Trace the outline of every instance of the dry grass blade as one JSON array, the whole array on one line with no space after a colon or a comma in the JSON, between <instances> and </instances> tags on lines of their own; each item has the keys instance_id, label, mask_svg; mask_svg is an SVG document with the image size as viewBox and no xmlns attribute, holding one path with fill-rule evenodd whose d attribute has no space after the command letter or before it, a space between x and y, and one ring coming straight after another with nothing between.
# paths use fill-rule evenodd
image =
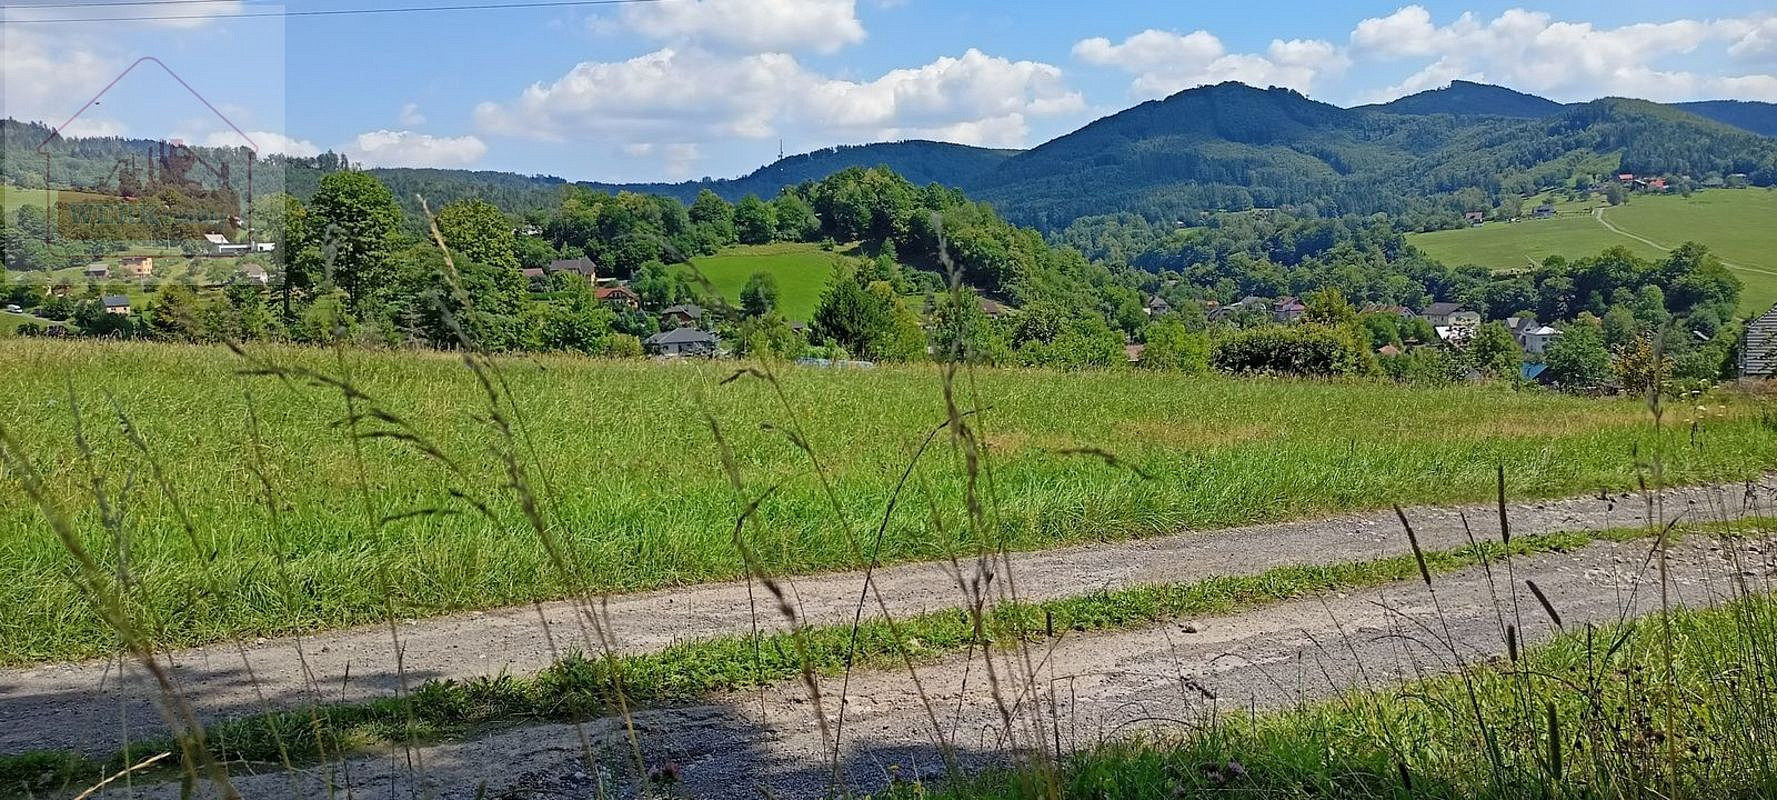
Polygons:
<instances>
[{"instance_id":1,"label":"dry grass blade","mask_svg":"<svg viewBox=\"0 0 1777 800\"><path fill-rule=\"evenodd\" d=\"M1055 451L1060 455L1069 456L1080 455L1098 458L1110 467L1127 469L1135 474L1143 480L1153 480L1153 476L1142 468L1124 460L1113 453L1098 447L1072 447Z\"/></svg>"},{"instance_id":2,"label":"dry grass blade","mask_svg":"<svg viewBox=\"0 0 1777 800\"><path fill-rule=\"evenodd\" d=\"M147 768L171 756L172 751L165 751L124 768L105 778L74 797L72 800L86 800L116 781L129 775Z\"/></svg>"},{"instance_id":3,"label":"dry grass blade","mask_svg":"<svg viewBox=\"0 0 1777 800\"><path fill-rule=\"evenodd\" d=\"M1526 584L1545 612L1558 629L1564 629L1562 619L1541 587L1537 584L1535 580L1527 579Z\"/></svg>"},{"instance_id":4,"label":"dry grass blade","mask_svg":"<svg viewBox=\"0 0 1777 800\"><path fill-rule=\"evenodd\" d=\"M1431 574L1426 561L1424 553L1420 545L1416 534L1402 508L1399 504L1395 504L1394 509L1404 529L1424 584L1429 588L1433 586Z\"/></svg>"}]
</instances>

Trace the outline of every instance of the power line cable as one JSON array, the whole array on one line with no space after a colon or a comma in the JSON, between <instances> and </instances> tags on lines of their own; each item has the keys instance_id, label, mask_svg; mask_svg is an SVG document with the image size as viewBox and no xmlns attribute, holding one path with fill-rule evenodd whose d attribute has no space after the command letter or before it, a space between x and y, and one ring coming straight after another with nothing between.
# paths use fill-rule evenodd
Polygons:
<instances>
[{"instance_id":1,"label":"power line cable","mask_svg":"<svg viewBox=\"0 0 1777 800\"><path fill-rule=\"evenodd\" d=\"M18 3L6 4L5 9L49 9L158 5L182 5L212 3L237 2L241 0L106 0L97 2L33 3Z\"/></svg>"},{"instance_id":2,"label":"power line cable","mask_svg":"<svg viewBox=\"0 0 1777 800\"><path fill-rule=\"evenodd\" d=\"M512 2L425 6L271 11L235 14L209 14L97 17L75 17L44 19L0 19L0 25L57 23L157 21L178 20L317 17L332 16L463 11L526 9L586 6L633 5L659 3L665 0L549 0L541 2ZM226 2L230 0L116 0L111 3L79 4L64 4L67 8L80 5L171 4L202 2ZM43 6L7 6L8 9L47 7Z\"/></svg>"}]
</instances>

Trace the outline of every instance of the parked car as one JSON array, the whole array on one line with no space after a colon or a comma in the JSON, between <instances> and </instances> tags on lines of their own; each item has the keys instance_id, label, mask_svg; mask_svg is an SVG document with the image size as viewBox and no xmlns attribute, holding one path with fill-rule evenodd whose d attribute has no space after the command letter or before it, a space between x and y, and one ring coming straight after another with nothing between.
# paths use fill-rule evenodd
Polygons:
<instances>
[{"instance_id":1,"label":"parked car","mask_svg":"<svg viewBox=\"0 0 1777 800\"><path fill-rule=\"evenodd\" d=\"M19 314L24 312L19 304L8 304L4 309L9 313Z\"/></svg>"}]
</instances>

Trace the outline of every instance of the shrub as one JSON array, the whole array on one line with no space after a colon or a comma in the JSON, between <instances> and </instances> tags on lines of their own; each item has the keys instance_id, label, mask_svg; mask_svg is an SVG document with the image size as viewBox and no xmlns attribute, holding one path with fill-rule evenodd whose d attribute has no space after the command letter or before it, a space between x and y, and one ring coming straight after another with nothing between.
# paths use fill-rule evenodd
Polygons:
<instances>
[{"instance_id":1,"label":"shrub","mask_svg":"<svg viewBox=\"0 0 1777 800\"><path fill-rule=\"evenodd\" d=\"M1237 332L1215 343L1210 363L1218 370L1235 374L1271 374L1325 377L1368 374L1374 371L1375 362L1364 347L1345 331L1314 325L1302 325L1293 327L1266 326Z\"/></svg>"}]
</instances>

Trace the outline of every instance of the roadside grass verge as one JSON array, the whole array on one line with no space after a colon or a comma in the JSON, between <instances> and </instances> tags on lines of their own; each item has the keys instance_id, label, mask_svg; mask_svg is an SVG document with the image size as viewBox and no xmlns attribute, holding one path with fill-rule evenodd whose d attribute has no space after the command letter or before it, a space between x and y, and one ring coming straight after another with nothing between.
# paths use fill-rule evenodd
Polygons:
<instances>
[{"instance_id":1,"label":"roadside grass verge","mask_svg":"<svg viewBox=\"0 0 1777 800\"><path fill-rule=\"evenodd\" d=\"M573 571L558 568L506 489L505 465L490 455L480 386L450 354L255 348L256 358L326 372L347 368L366 402L396 412L454 462L418 456L402 440L345 435L344 407L333 389L240 374L247 364L222 347L18 340L0 352L0 422L44 475L44 486L103 568L133 575L126 603L143 636L164 649L560 598L740 578L748 572L731 534L740 505L709 432L712 419L726 432L750 494L775 487L748 519L746 538L760 569L775 575L858 568L868 563L842 531L875 529L914 444L947 414L933 366L855 370L783 369L780 382L832 484L830 496L785 428L773 387L759 381L727 382L734 365L602 362L568 357L499 360L532 465L548 490L543 512ZM931 510L967 508L968 464L953 450L926 458L907 500L888 517L877 555L883 564L973 555L983 539L1020 551L1401 505L1485 501L1496 496L1495 465L1506 464L1505 492L1521 500L1634 488L1638 455L1662 451L1667 484L1752 478L1777 462L1777 442L1756 400L1713 397L1656 431L1640 402L1501 390L1137 374L977 370L977 392L995 400L977 416L993 469L994 513L983 530L934 523ZM116 651L118 639L67 575L69 555L14 480L0 485L0 665L101 656ZM486 515L462 507L454 489L503 491ZM70 391L85 411L90 460L75 443ZM92 500L95 479L113 496L111 526ZM1132 469L1117 469L1083 452L1111 452ZM262 447L248 440L248 409L258 416ZM279 511L268 512L258 459ZM119 414L127 414L141 444L124 435Z\"/></svg>"},{"instance_id":2,"label":"roadside grass verge","mask_svg":"<svg viewBox=\"0 0 1777 800\"><path fill-rule=\"evenodd\" d=\"M1004 647L1082 633L1142 627L1180 618L1227 613L1330 592L1357 590L1420 577L1420 563L1411 555L1333 565L1280 567L1253 576L1219 576L1191 582L1130 587L1041 602L1000 604L984 612L979 630L966 609L932 612L895 620L867 619L857 624L855 644L851 625L816 626L770 636L730 636L680 644L652 653L591 658L573 653L535 676L498 675L466 681L427 681L404 698L307 708L220 721L205 728L211 755L224 761L290 765L335 760L367 749L465 736L482 727L528 722L571 721L619 714L619 696L630 708L700 701L718 693L752 689L797 678L805 666L817 674L836 675L851 666L894 669L909 659L923 663L976 647ZM0 797L23 786L78 788L148 756L178 750L171 741L142 741L107 759L93 759L70 753L38 752L0 757ZM1509 545L1492 542L1423 554L1425 567L1434 576L1510 558L1578 549L1596 541L1631 541L1649 536L1645 528L1617 528L1602 531L1515 537ZM1714 528L1726 532L1759 528L1768 520L1750 519ZM178 769L176 758L162 768Z\"/></svg>"},{"instance_id":3,"label":"roadside grass verge","mask_svg":"<svg viewBox=\"0 0 1777 800\"><path fill-rule=\"evenodd\" d=\"M1119 800L1215 797L1362 800L1377 798L1468 798L1472 800L1663 798L1765 798L1777 796L1777 750L1769 739L1777 718L1777 652L1770 637L1777 631L1777 600L1753 593L1725 606L1670 611L1612 626L1576 630L1522 652L1519 658L1472 666L1458 675L1421 680L1382 690L1361 691L1279 712L1255 715L1227 711L1195 733L1109 743L1071 757L1055 774L1001 769L919 795L955 800L1005 800L1035 796ZM912 786L901 786L887 795L906 795Z\"/></svg>"}]
</instances>

